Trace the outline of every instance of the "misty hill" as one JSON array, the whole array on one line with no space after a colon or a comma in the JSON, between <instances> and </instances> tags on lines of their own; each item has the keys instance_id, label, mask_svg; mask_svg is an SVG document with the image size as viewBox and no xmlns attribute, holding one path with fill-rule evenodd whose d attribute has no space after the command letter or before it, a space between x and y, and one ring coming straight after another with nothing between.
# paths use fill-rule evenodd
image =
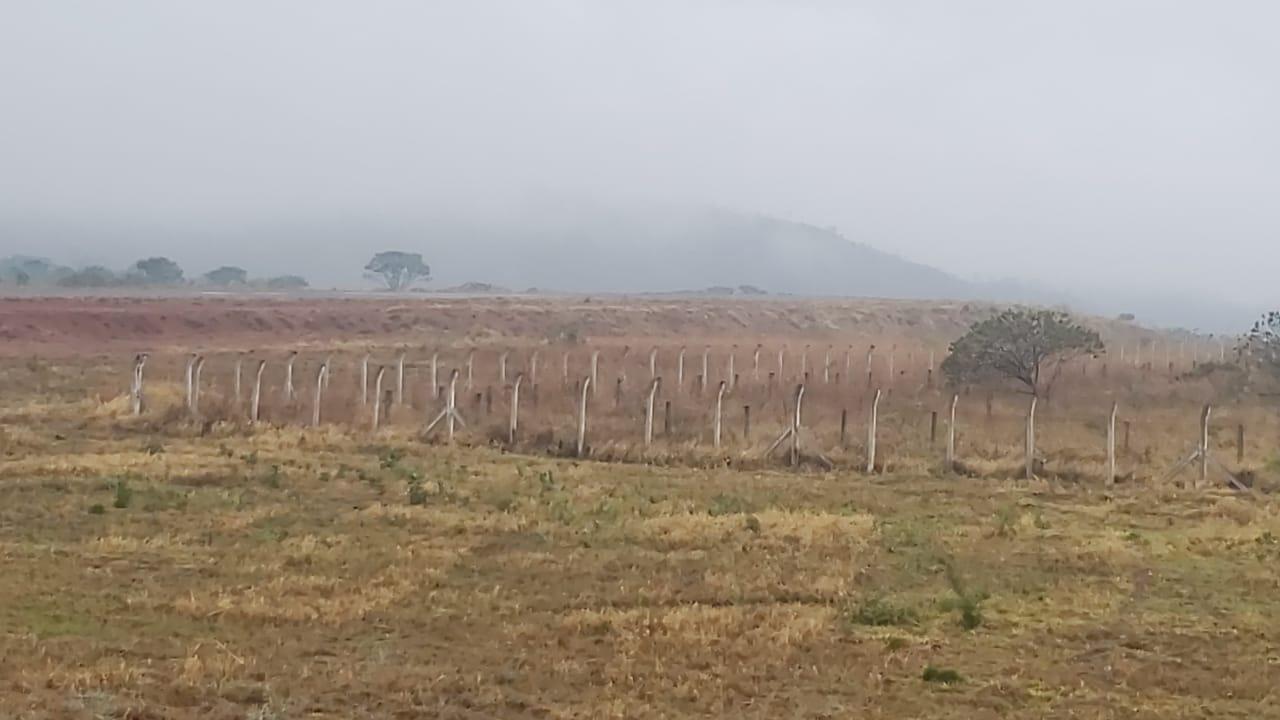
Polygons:
<instances>
[{"instance_id":1,"label":"misty hill","mask_svg":"<svg viewBox=\"0 0 1280 720\"><path fill-rule=\"evenodd\" d=\"M430 233L421 246L435 269L437 284L480 281L513 288L533 287L578 292L670 292L718 286L756 286L769 292L804 295L927 298L960 297L972 291L967 284L943 272L849 241L833 230L778 219L712 210L687 212L647 213L608 213L566 222L523 223L518 230L472 223L455 227L438 236Z\"/></svg>"}]
</instances>

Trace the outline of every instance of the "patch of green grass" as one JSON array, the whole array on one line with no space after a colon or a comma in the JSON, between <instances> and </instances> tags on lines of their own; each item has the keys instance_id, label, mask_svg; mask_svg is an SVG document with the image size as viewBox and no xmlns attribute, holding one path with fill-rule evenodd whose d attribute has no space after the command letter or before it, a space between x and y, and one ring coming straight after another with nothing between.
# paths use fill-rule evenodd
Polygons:
<instances>
[{"instance_id":1,"label":"patch of green grass","mask_svg":"<svg viewBox=\"0 0 1280 720\"><path fill-rule=\"evenodd\" d=\"M925 682L949 685L961 683L963 679L959 672L955 670L946 668L938 668L931 665L927 665L922 674L922 678Z\"/></svg>"},{"instance_id":2,"label":"patch of green grass","mask_svg":"<svg viewBox=\"0 0 1280 720\"><path fill-rule=\"evenodd\" d=\"M128 508L132 502L133 492L124 478L119 478L114 485L114 490L113 507L120 509Z\"/></svg>"},{"instance_id":3,"label":"patch of green grass","mask_svg":"<svg viewBox=\"0 0 1280 720\"><path fill-rule=\"evenodd\" d=\"M983 591L975 591L967 587L960 575L953 562L947 562L945 568L946 577L954 596L943 602L944 609L958 611L960 615L960 626L967 631L975 630L983 624L984 620L982 604L989 596Z\"/></svg>"},{"instance_id":4,"label":"patch of green grass","mask_svg":"<svg viewBox=\"0 0 1280 720\"><path fill-rule=\"evenodd\" d=\"M850 608L845 614L845 620L850 624L877 627L914 625L919 619L913 608L897 604L882 596L877 595L864 598Z\"/></svg>"},{"instance_id":5,"label":"patch of green grass","mask_svg":"<svg viewBox=\"0 0 1280 720\"><path fill-rule=\"evenodd\" d=\"M105 508L103 504L99 503L95 503L88 508L89 514L100 515L105 514Z\"/></svg>"},{"instance_id":6,"label":"patch of green grass","mask_svg":"<svg viewBox=\"0 0 1280 720\"><path fill-rule=\"evenodd\" d=\"M746 514L754 512L756 509L753 504L746 499L736 495L718 494L712 498L708 511L709 516L716 517L735 514Z\"/></svg>"}]
</instances>

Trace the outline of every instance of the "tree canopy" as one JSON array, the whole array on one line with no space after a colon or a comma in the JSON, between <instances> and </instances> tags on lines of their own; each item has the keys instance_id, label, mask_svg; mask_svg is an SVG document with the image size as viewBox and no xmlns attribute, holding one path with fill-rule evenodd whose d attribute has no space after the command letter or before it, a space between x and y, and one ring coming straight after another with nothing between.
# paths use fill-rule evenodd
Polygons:
<instances>
[{"instance_id":1,"label":"tree canopy","mask_svg":"<svg viewBox=\"0 0 1280 720\"><path fill-rule=\"evenodd\" d=\"M417 282L430 280L430 268L423 260L421 254L398 251L384 251L375 255L365 267L366 274L377 279L393 292L407 290Z\"/></svg>"},{"instance_id":2,"label":"tree canopy","mask_svg":"<svg viewBox=\"0 0 1280 720\"><path fill-rule=\"evenodd\" d=\"M203 277L205 281L209 284L221 287L226 287L234 285L242 285L246 283L248 278L247 271L242 268L234 266L222 266L206 273Z\"/></svg>"},{"instance_id":3,"label":"tree canopy","mask_svg":"<svg viewBox=\"0 0 1280 720\"><path fill-rule=\"evenodd\" d=\"M1274 381L1280 381L1280 311L1272 311L1267 313L1255 323L1245 340L1241 350L1244 359L1250 368L1255 368Z\"/></svg>"},{"instance_id":4,"label":"tree canopy","mask_svg":"<svg viewBox=\"0 0 1280 720\"><path fill-rule=\"evenodd\" d=\"M177 263L166 257L152 257L136 262L134 268L141 276L142 280L150 284L177 284L183 282L184 272Z\"/></svg>"},{"instance_id":5,"label":"tree canopy","mask_svg":"<svg viewBox=\"0 0 1280 720\"><path fill-rule=\"evenodd\" d=\"M1066 313L1048 310L1031 310L1014 308L974 324L962 337L952 343L949 354L942 364L941 370L953 384L975 383L989 381L1013 381L1022 391L1039 396L1049 392L1064 363L1074 358L1103 352L1104 346L1098 333L1076 322Z\"/></svg>"}]
</instances>

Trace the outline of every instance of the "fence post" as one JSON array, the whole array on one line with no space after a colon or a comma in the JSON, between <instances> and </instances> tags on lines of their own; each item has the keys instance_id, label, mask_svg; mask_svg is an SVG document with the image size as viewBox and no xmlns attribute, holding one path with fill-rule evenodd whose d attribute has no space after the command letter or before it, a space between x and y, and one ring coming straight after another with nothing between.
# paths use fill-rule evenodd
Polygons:
<instances>
[{"instance_id":1,"label":"fence post","mask_svg":"<svg viewBox=\"0 0 1280 720\"><path fill-rule=\"evenodd\" d=\"M699 378L699 393L705 393L707 384L709 381L709 346L706 346L702 355L702 372Z\"/></svg>"},{"instance_id":2,"label":"fence post","mask_svg":"<svg viewBox=\"0 0 1280 720\"><path fill-rule=\"evenodd\" d=\"M473 374L475 350L471 348L468 352L466 363L466 376L465 389L469 391L473 386L473 382L474 374Z\"/></svg>"},{"instance_id":3,"label":"fence post","mask_svg":"<svg viewBox=\"0 0 1280 720\"><path fill-rule=\"evenodd\" d=\"M1127 420L1123 422L1124 430L1123 450L1127 455L1130 451L1130 435L1131 425L1130 421Z\"/></svg>"},{"instance_id":4,"label":"fence post","mask_svg":"<svg viewBox=\"0 0 1280 720\"><path fill-rule=\"evenodd\" d=\"M368 402L368 389L370 353L365 353L362 359L361 370L361 406L367 406Z\"/></svg>"},{"instance_id":5,"label":"fence post","mask_svg":"<svg viewBox=\"0 0 1280 720\"><path fill-rule=\"evenodd\" d=\"M784 370L786 346L784 345L778 350L777 357L777 378L781 381L785 379Z\"/></svg>"},{"instance_id":6,"label":"fence post","mask_svg":"<svg viewBox=\"0 0 1280 720\"><path fill-rule=\"evenodd\" d=\"M810 346L808 343L803 346L801 357L801 377L806 377L808 374L808 357Z\"/></svg>"},{"instance_id":7,"label":"fence post","mask_svg":"<svg viewBox=\"0 0 1280 720\"><path fill-rule=\"evenodd\" d=\"M455 433L455 418L457 417L456 404L456 395L457 383L460 373L456 368L451 371L450 380L447 398L447 407L448 409L446 421L447 437L449 443L452 444Z\"/></svg>"},{"instance_id":8,"label":"fence post","mask_svg":"<svg viewBox=\"0 0 1280 720\"><path fill-rule=\"evenodd\" d=\"M829 384L831 379L830 375L831 361L830 357L832 346L828 345L824 355L823 378L824 384Z\"/></svg>"},{"instance_id":9,"label":"fence post","mask_svg":"<svg viewBox=\"0 0 1280 720\"><path fill-rule=\"evenodd\" d=\"M794 412L792 420L791 435L790 461L792 466L798 465L800 457L800 437L802 400L805 392L805 386L802 382L797 388L794 404Z\"/></svg>"},{"instance_id":10,"label":"fence post","mask_svg":"<svg viewBox=\"0 0 1280 720\"><path fill-rule=\"evenodd\" d=\"M292 403L296 397L294 388L293 377L294 364L298 355L298 351L291 351L286 362L284 392L286 403Z\"/></svg>"},{"instance_id":11,"label":"fence post","mask_svg":"<svg viewBox=\"0 0 1280 720\"><path fill-rule=\"evenodd\" d=\"M757 343L753 355L753 371L752 376L755 383L759 383L759 362L762 345Z\"/></svg>"},{"instance_id":12,"label":"fence post","mask_svg":"<svg viewBox=\"0 0 1280 720\"><path fill-rule=\"evenodd\" d=\"M866 359L866 368L867 388L870 389L873 385L873 356L875 347L874 345L870 345L867 352Z\"/></svg>"},{"instance_id":13,"label":"fence post","mask_svg":"<svg viewBox=\"0 0 1280 720\"><path fill-rule=\"evenodd\" d=\"M656 359L658 350L656 346L651 348L649 355L649 368L651 380L657 377L656 372Z\"/></svg>"},{"instance_id":14,"label":"fence post","mask_svg":"<svg viewBox=\"0 0 1280 720\"><path fill-rule=\"evenodd\" d=\"M375 376L374 387L374 402L372 420L372 429L376 431L380 427L382 404L382 384L386 369L386 366L379 366Z\"/></svg>"},{"instance_id":15,"label":"fence post","mask_svg":"<svg viewBox=\"0 0 1280 720\"><path fill-rule=\"evenodd\" d=\"M194 368L198 357L194 352L188 356L185 368L185 403L187 407L188 413L194 414Z\"/></svg>"},{"instance_id":16,"label":"fence post","mask_svg":"<svg viewBox=\"0 0 1280 720\"><path fill-rule=\"evenodd\" d=\"M395 404L402 407L405 403L404 382L405 372L404 374L406 355L405 351L401 351L397 357L397 372L395 398Z\"/></svg>"},{"instance_id":17,"label":"fence post","mask_svg":"<svg viewBox=\"0 0 1280 720\"><path fill-rule=\"evenodd\" d=\"M587 403L588 395L593 384L591 376L588 376L583 383L579 407L578 430L576 451L576 455L579 459L584 456L587 424ZM594 354L593 356L593 367L594 365Z\"/></svg>"},{"instance_id":18,"label":"fence post","mask_svg":"<svg viewBox=\"0 0 1280 720\"><path fill-rule=\"evenodd\" d=\"M677 373L677 392L682 392L683 388L684 374L684 370L686 350L686 346L681 346L678 354Z\"/></svg>"},{"instance_id":19,"label":"fence post","mask_svg":"<svg viewBox=\"0 0 1280 720\"><path fill-rule=\"evenodd\" d=\"M744 413L743 418L743 439L744 443L750 443L751 425L750 405L744 405L743 408Z\"/></svg>"},{"instance_id":20,"label":"fence post","mask_svg":"<svg viewBox=\"0 0 1280 720\"><path fill-rule=\"evenodd\" d=\"M1113 403L1109 417L1107 427L1107 465L1106 484L1110 486L1115 484L1117 475L1116 464L1116 422L1118 411L1118 403Z\"/></svg>"},{"instance_id":21,"label":"fence post","mask_svg":"<svg viewBox=\"0 0 1280 720\"><path fill-rule=\"evenodd\" d=\"M653 425L654 405L661 381L660 377L654 377L651 382L647 395L645 407L644 438L645 447L651 446L653 435Z\"/></svg>"},{"instance_id":22,"label":"fence post","mask_svg":"<svg viewBox=\"0 0 1280 720\"><path fill-rule=\"evenodd\" d=\"M664 423L663 430L664 436L668 437L671 435L672 425L672 404L670 400L666 400L664 406Z\"/></svg>"},{"instance_id":23,"label":"fence post","mask_svg":"<svg viewBox=\"0 0 1280 720\"><path fill-rule=\"evenodd\" d=\"M241 407L242 399L242 369L244 356L244 352L238 352L235 360L233 385L234 397L234 404L237 408Z\"/></svg>"},{"instance_id":24,"label":"fence post","mask_svg":"<svg viewBox=\"0 0 1280 720\"><path fill-rule=\"evenodd\" d=\"M721 434L723 398L727 387L727 381L723 380L719 383L716 399L713 423L713 447L718 450L721 446Z\"/></svg>"},{"instance_id":25,"label":"fence post","mask_svg":"<svg viewBox=\"0 0 1280 720\"><path fill-rule=\"evenodd\" d=\"M321 423L321 411L323 395L323 391L328 371L328 363L324 362L318 368L314 396L312 423L313 427L318 427Z\"/></svg>"},{"instance_id":26,"label":"fence post","mask_svg":"<svg viewBox=\"0 0 1280 720\"><path fill-rule=\"evenodd\" d=\"M869 417L867 443L867 473L872 475L875 471L878 415L878 405L882 395L881 390L877 388L874 393L871 404Z\"/></svg>"},{"instance_id":27,"label":"fence post","mask_svg":"<svg viewBox=\"0 0 1280 720\"><path fill-rule=\"evenodd\" d=\"M499 379L501 384L505 385L507 381L507 364L509 353L510 352L505 350L500 354L499 361L499 365L500 375Z\"/></svg>"},{"instance_id":28,"label":"fence post","mask_svg":"<svg viewBox=\"0 0 1280 720\"><path fill-rule=\"evenodd\" d=\"M143 388L144 378L143 369L148 357L146 353L136 355L133 372L133 378L131 386L131 401L132 411L135 416L141 415L143 403Z\"/></svg>"},{"instance_id":29,"label":"fence post","mask_svg":"<svg viewBox=\"0 0 1280 720\"><path fill-rule=\"evenodd\" d=\"M1033 395L1031 401L1028 411L1026 422L1025 455L1025 469L1026 479L1030 480L1034 479L1035 436L1035 413L1038 401L1038 397Z\"/></svg>"},{"instance_id":30,"label":"fence post","mask_svg":"<svg viewBox=\"0 0 1280 720\"><path fill-rule=\"evenodd\" d=\"M258 423L260 416L260 407L262 380L266 364L266 360L260 360L255 375L254 384L251 396L250 419L250 423Z\"/></svg>"},{"instance_id":31,"label":"fence post","mask_svg":"<svg viewBox=\"0 0 1280 720\"><path fill-rule=\"evenodd\" d=\"M735 359L737 346L736 344L731 347L727 362L727 376L726 378L730 387L736 387L737 380L735 366Z\"/></svg>"},{"instance_id":32,"label":"fence post","mask_svg":"<svg viewBox=\"0 0 1280 720\"><path fill-rule=\"evenodd\" d=\"M198 416L199 410L199 399L202 370L205 363L205 356L200 356L195 362L192 394L191 401L191 412L193 416Z\"/></svg>"},{"instance_id":33,"label":"fence post","mask_svg":"<svg viewBox=\"0 0 1280 720\"><path fill-rule=\"evenodd\" d=\"M1237 465L1243 466L1244 458L1245 436L1245 427L1243 423L1240 423L1237 428Z\"/></svg>"},{"instance_id":34,"label":"fence post","mask_svg":"<svg viewBox=\"0 0 1280 720\"><path fill-rule=\"evenodd\" d=\"M623 395L623 387L624 377L618 377L615 382L615 390L614 401L615 399L614 407L617 408L621 407Z\"/></svg>"},{"instance_id":35,"label":"fence post","mask_svg":"<svg viewBox=\"0 0 1280 720\"><path fill-rule=\"evenodd\" d=\"M1206 404L1203 409L1201 417L1200 447L1199 450L1200 460L1199 481L1202 485L1207 483L1209 463L1209 446L1211 406Z\"/></svg>"},{"instance_id":36,"label":"fence post","mask_svg":"<svg viewBox=\"0 0 1280 720\"><path fill-rule=\"evenodd\" d=\"M430 372L432 392L433 399L438 399L440 395L440 387L438 383L438 352L433 352L431 359L431 367Z\"/></svg>"},{"instance_id":37,"label":"fence post","mask_svg":"<svg viewBox=\"0 0 1280 720\"><path fill-rule=\"evenodd\" d=\"M594 397L595 391L595 387L598 381L598 374L599 356L600 352L597 350L593 350L591 354L590 373L589 378L591 382L589 384L591 393Z\"/></svg>"},{"instance_id":38,"label":"fence post","mask_svg":"<svg viewBox=\"0 0 1280 720\"><path fill-rule=\"evenodd\" d=\"M539 349L534 349L530 355L529 364L529 371L530 383L535 389L537 385L537 375L539 355ZM535 405L536 403L536 390L534 395Z\"/></svg>"},{"instance_id":39,"label":"fence post","mask_svg":"<svg viewBox=\"0 0 1280 720\"><path fill-rule=\"evenodd\" d=\"M954 471L956 459L956 430L957 408L959 398L959 394L953 394L953 398L950 407L947 444L946 453L946 468L948 472Z\"/></svg>"},{"instance_id":40,"label":"fence post","mask_svg":"<svg viewBox=\"0 0 1280 720\"><path fill-rule=\"evenodd\" d=\"M840 428L839 441L841 448L847 447L847 418L848 414L847 409L842 408L840 416Z\"/></svg>"},{"instance_id":41,"label":"fence post","mask_svg":"<svg viewBox=\"0 0 1280 720\"><path fill-rule=\"evenodd\" d=\"M930 417L929 442L932 449L936 444L936 439L938 420L938 414L936 410L931 412Z\"/></svg>"},{"instance_id":42,"label":"fence post","mask_svg":"<svg viewBox=\"0 0 1280 720\"><path fill-rule=\"evenodd\" d=\"M514 446L516 442L518 425L520 389L524 377L523 373L517 373L512 386L512 392L509 425L509 445Z\"/></svg>"}]
</instances>

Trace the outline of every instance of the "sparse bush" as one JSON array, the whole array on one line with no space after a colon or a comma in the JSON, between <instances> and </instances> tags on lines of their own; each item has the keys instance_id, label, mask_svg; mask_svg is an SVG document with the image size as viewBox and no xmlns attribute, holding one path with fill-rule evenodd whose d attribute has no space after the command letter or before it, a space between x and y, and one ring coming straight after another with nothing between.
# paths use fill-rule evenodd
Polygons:
<instances>
[{"instance_id":1,"label":"sparse bush","mask_svg":"<svg viewBox=\"0 0 1280 720\"><path fill-rule=\"evenodd\" d=\"M424 485L423 480L419 474L415 472L410 472L407 482L407 496L408 504L412 506L417 506L426 504L428 495Z\"/></svg>"},{"instance_id":2,"label":"sparse bush","mask_svg":"<svg viewBox=\"0 0 1280 720\"><path fill-rule=\"evenodd\" d=\"M739 496L719 494L712 498L711 504L707 511L710 516L714 517L737 514L745 514L753 512L755 509L749 501Z\"/></svg>"},{"instance_id":3,"label":"sparse bush","mask_svg":"<svg viewBox=\"0 0 1280 720\"><path fill-rule=\"evenodd\" d=\"M99 503L95 503L88 508L89 514L98 515L105 514L105 508L103 504Z\"/></svg>"},{"instance_id":4,"label":"sparse bush","mask_svg":"<svg viewBox=\"0 0 1280 720\"><path fill-rule=\"evenodd\" d=\"M961 577L953 562L947 562L945 566L945 575L954 596L943 603L944 609L958 611L960 615L960 624L963 629L971 631L981 626L984 621L981 604L989 597L986 593L981 591L974 591L968 588Z\"/></svg>"},{"instance_id":5,"label":"sparse bush","mask_svg":"<svg viewBox=\"0 0 1280 720\"><path fill-rule=\"evenodd\" d=\"M1020 514L1016 505L1011 504L1001 506L995 511L996 535L1000 537L1013 537L1017 531L1017 525L1020 519Z\"/></svg>"}]
</instances>

